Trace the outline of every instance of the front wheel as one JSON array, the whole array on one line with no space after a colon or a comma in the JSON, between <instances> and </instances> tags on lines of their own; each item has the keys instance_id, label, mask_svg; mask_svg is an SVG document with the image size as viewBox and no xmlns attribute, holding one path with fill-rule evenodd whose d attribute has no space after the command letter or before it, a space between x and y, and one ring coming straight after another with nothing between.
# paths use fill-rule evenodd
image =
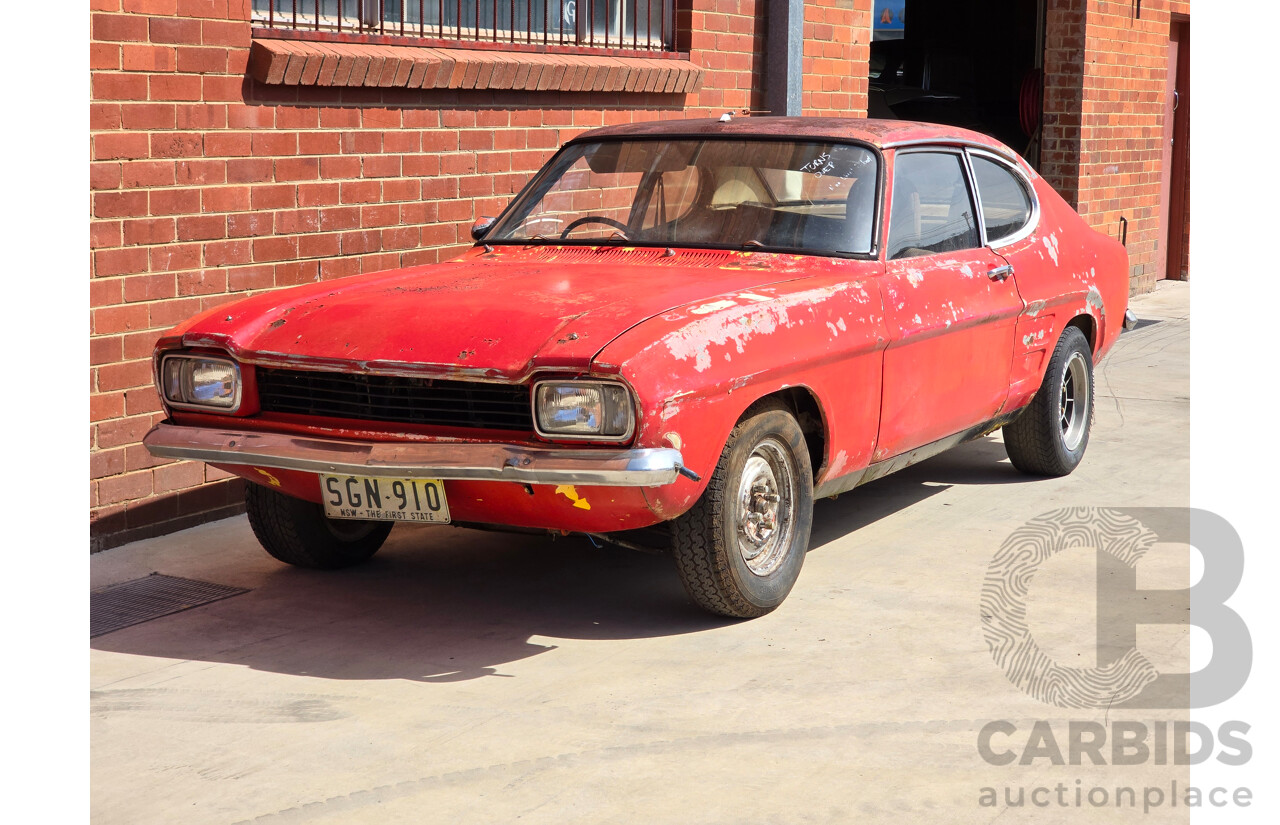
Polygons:
<instances>
[{"instance_id":1,"label":"front wheel","mask_svg":"<svg viewBox=\"0 0 1280 825\"><path fill-rule=\"evenodd\" d=\"M734 618L758 617L773 610L784 600L798 578L808 544L813 515L812 469L804 437L794 417L779 404L766 404L752 410L735 426L707 487L696 505L672 523L672 549L679 575L689 596L701 607L713 613Z\"/></svg>"},{"instance_id":2,"label":"front wheel","mask_svg":"<svg viewBox=\"0 0 1280 825\"><path fill-rule=\"evenodd\" d=\"M1048 365L1042 384L1032 401L1019 417L1003 428L1006 451L1015 469L1028 474L1062 477L1072 472L1082 459L1088 443L1093 413L1093 367L1090 347L1083 333L1077 327L1068 327L1060 338Z\"/></svg>"},{"instance_id":3,"label":"front wheel","mask_svg":"<svg viewBox=\"0 0 1280 825\"><path fill-rule=\"evenodd\" d=\"M246 490L246 511L255 536L266 551L277 560L299 567L318 569L336 569L356 565L372 557L385 541L393 525L389 522L331 519L325 516L322 505L288 496L258 484L250 483Z\"/></svg>"}]
</instances>

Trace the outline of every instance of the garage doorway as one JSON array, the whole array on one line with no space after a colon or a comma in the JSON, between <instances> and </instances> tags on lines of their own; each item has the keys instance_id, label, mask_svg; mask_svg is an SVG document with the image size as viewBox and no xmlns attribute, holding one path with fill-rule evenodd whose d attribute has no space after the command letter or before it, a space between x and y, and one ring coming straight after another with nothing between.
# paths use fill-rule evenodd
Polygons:
<instances>
[{"instance_id":1,"label":"garage doorway","mask_svg":"<svg viewBox=\"0 0 1280 825\"><path fill-rule=\"evenodd\" d=\"M991 135L1022 154L1035 167L1039 168L1040 130L1042 115L1045 0L986 0L968 3L951 0L874 0L873 11L868 117L925 121L960 126Z\"/></svg>"}]
</instances>

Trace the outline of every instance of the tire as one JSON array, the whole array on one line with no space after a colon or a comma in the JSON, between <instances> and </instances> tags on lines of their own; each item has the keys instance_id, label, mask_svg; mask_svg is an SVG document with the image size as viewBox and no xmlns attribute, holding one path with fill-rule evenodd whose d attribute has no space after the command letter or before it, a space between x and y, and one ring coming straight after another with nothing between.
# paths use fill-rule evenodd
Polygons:
<instances>
[{"instance_id":1,"label":"tire","mask_svg":"<svg viewBox=\"0 0 1280 825\"><path fill-rule=\"evenodd\" d=\"M1059 340L1047 367L1042 385L1029 405L1018 418L1003 427L1006 452L1015 468L1026 474L1059 477L1071 473L1081 461L1088 444L1093 415L1094 393L1092 353L1085 335L1077 327L1067 327Z\"/></svg>"},{"instance_id":2,"label":"tire","mask_svg":"<svg viewBox=\"0 0 1280 825\"><path fill-rule=\"evenodd\" d=\"M250 483L246 490L246 508L249 521L257 540L271 556L282 562L299 567L314 569L340 569L365 562L376 553L387 537L394 524L387 522L331 519L325 516L322 505L285 495L258 484Z\"/></svg>"},{"instance_id":3,"label":"tire","mask_svg":"<svg viewBox=\"0 0 1280 825\"><path fill-rule=\"evenodd\" d=\"M697 605L714 614L736 618L752 618L766 614L782 603L798 578L807 549L813 515L812 468L804 437L794 417L781 405L773 401L751 408L734 428L701 498L687 513L672 522L672 553L685 590ZM775 495L777 502L768 501L767 495Z\"/></svg>"}]
</instances>

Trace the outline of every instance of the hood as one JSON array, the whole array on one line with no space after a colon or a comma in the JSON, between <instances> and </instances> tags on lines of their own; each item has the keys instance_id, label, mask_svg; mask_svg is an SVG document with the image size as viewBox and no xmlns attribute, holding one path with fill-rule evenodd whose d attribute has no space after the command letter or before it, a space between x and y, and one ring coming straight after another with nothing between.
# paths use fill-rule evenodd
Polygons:
<instances>
[{"instance_id":1,"label":"hood","mask_svg":"<svg viewBox=\"0 0 1280 825\"><path fill-rule=\"evenodd\" d=\"M627 329L667 310L701 300L799 277L806 257L768 253L604 247L498 247L491 254L475 248L453 262L362 275L270 292L208 311L173 330L160 344L225 348L242 362L285 367L375 371L519 381L538 368L586 369L597 352Z\"/></svg>"}]
</instances>

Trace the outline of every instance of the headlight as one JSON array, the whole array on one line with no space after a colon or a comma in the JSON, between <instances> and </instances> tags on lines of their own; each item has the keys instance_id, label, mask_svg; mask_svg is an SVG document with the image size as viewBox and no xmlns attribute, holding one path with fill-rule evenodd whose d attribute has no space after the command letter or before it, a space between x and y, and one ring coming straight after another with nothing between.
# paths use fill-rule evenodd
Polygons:
<instances>
[{"instance_id":1,"label":"headlight","mask_svg":"<svg viewBox=\"0 0 1280 825\"><path fill-rule=\"evenodd\" d=\"M233 411L239 407L241 392L239 365L229 359L190 355L168 355L163 358L160 371L161 391L166 401L173 406L187 408L211 408L226 411Z\"/></svg>"},{"instance_id":2,"label":"headlight","mask_svg":"<svg viewBox=\"0 0 1280 825\"><path fill-rule=\"evenodd\" d=\"M543 381L535 386L535 408L537 431L544 436L554 438L572 438L610 440L626 440L633 431L634 417L630 394L622 384L588 381Z\"/></svg>"}]
</instances>

